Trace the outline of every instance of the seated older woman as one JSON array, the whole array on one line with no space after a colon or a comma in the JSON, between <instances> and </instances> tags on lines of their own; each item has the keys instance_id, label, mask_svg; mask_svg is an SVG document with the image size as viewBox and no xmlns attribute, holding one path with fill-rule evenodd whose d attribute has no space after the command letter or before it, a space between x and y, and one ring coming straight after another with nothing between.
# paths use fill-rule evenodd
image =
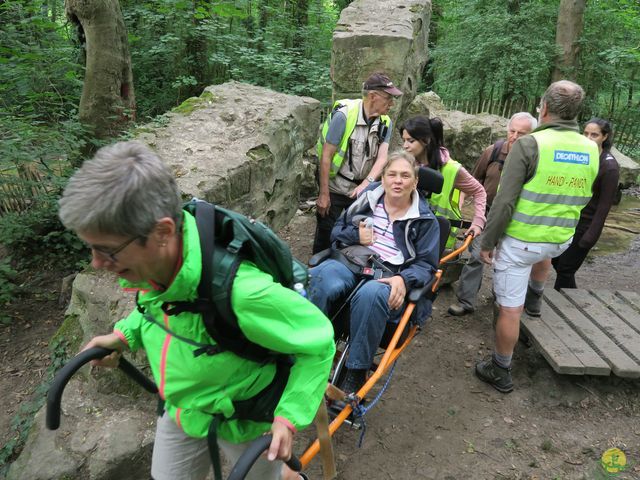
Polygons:
<instances>
[{"instance_id":1,"label":"seated older woman","mask_svg":"<svg viewBox=\"0 0 640 480\"><path fill-rule=\"evenodd\" d=\"M379 255L384 265L394 272L392 276L368 281L361 286L350 301L350 352L346 363L347 371L341 387L347 393L358 391L365 381L367 373L385 330L386 321L400 318L405 302L405 295L408 290L422 286L431 280L438 264L439 248L439 226L425 199L417 191L417 164L413 156L405 152L398 152L391 155L383 171L381 183L363 192L345 213L341 216L333 230L331 237L334 249L359 244L368 247ZM330 259L311 269L310 298L323 312L328 313L335 302L341 301L355 286L358 280L352 271L337 260ZM431 302L423 298L416 306L411 321L420 324L431 314ZM368 228L365 221L352 223L355 216L373 217L373 229Z\"/></svg>"}]
</instances>

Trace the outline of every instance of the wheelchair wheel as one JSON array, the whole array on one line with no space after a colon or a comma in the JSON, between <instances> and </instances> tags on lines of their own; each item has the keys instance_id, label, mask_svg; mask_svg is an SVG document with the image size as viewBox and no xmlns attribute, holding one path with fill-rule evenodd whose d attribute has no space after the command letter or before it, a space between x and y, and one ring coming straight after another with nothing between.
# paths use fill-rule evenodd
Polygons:
<instances>
[{"instance_id":1,"label":"wheelchair wheel","mask_svg":"<svg viewBox=\"0 0 640 480\"><path fill-rule=\"evenodd\" d=\"M346 361L348 357L349 347L348 341L344 340L339 340L336 346L336 350L339 354L332 373L330 383L335 386L339 387L343 380L346 373Z\"/></svg>"}]
</instances>

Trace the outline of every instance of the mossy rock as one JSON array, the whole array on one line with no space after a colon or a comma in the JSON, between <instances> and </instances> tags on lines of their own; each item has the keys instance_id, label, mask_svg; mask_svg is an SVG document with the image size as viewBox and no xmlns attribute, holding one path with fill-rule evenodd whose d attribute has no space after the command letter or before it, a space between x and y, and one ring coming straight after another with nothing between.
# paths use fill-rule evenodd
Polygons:
<instances>
[{"instance_id":1,"label":"mossy rock","mask_svg":"<svg viewBox=\"0 0 640 480\"><path fill-rule=\"evenodd\" d=\"M79 351L83 337L83 332L77 315L72 314L66 316L62 324L51 339L52 344L57 343L66 344L68 352L75 352Z\"/></svg>"},{"instance_id":2,"label":"mossy rock","mask_svg":"<svg viewBox=\"0 0 640 480\"><path fill-rule=\"evenodd\" d=\"M209 91L205 91L198 97L191 97L187 99L180 105L172 109L172 112L187 116L195 110L203 107L216 101L215 95Z\"/></svg>"}]
</instances>

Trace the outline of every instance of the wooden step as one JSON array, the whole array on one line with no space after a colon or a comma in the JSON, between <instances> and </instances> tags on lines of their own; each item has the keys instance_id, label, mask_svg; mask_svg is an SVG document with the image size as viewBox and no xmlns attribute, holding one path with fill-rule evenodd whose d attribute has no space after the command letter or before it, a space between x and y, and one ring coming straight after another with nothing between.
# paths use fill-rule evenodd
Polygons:
<instances>
[{"instance_id":1,"label":"wooden step","mask_svg":"<svg viewBox=\"0 0 640 480\"><path fill-rule=\"evenodd\" d=\"M640 378L640 295L634 292L574 289L566 289L559 292L548 288L544 295L542 314L540 318L534 318L523 314L522 327L537 348L556 372L564 374L581 375L608 375L612 372L617 376L629 378Z\"/></svg>"}]
</instances>

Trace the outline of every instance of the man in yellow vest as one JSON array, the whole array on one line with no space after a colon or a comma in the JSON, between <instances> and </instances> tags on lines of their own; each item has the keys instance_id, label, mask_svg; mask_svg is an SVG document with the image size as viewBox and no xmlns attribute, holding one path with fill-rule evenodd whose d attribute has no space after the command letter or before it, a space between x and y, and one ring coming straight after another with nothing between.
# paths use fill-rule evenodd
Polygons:
<instances>
[{"instance_id":1,"label":"man in yellow vest","mask_svg":"<svg viewBox=\"0 0 640 480\"><path fill-rule=\"evenodd\" d=\"M378 178L387 160L388 147L392 132L392 123L387 114L393 105L394 99L403 94L384 73L374 73L363 82L362 99L336 101L332 111L323 126L318 143L319 169L319 194L316 204L317 225L314 239L313 254L329 247L331 231L340 213L352 203L359 193Z\"/></svg>"},{"instance_id":2,"label":"man in yellow vest","mask_svg":"<svg viewBox=\"0 0 640 480\"><path fill-rule=\"evenodd\" d=\"M476 363L475 372L478 377L503 393L512 392L511 362L513 351L519 336L520 317L524 307L529 315L539 316L544 285L551 267L551 258L558 256L570 245L581 211L592 195L592 186L598 172L599 152L596 144L580 134L576 119L584 98L584 90L573 82L562 80L550 85L543 96L539 109L540 127L515 142L505 162L498 192L493 202L481 243L480 257L486 264L493 264L494 291L499 310L496 326L495 344L493 358Z\"/></svg>"}]
</instances>

